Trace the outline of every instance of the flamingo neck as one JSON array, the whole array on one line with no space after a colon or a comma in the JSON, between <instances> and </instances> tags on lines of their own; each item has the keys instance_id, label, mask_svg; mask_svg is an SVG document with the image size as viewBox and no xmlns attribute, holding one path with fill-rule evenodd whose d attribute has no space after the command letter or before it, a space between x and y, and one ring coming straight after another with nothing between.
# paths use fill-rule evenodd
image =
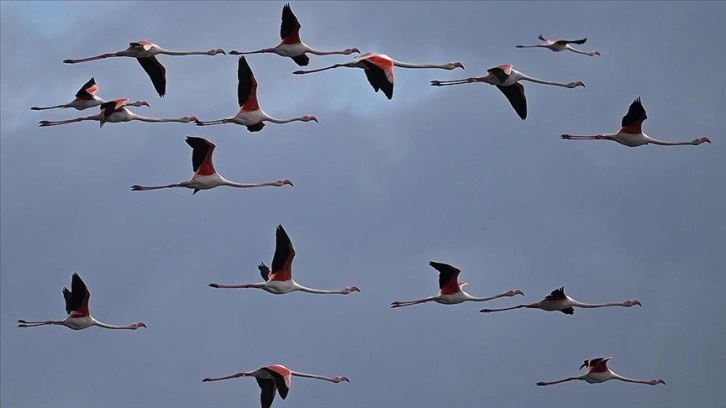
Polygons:
<instances>
[{"instance_id":1,"label":"flamingo neck","mask_svg":"<svg viewBox=\"0 0 726 408\"><path fill-rule=\"evenodd\" d=\"M320 375L310 374L292 371L291 370L291 375L294 376L323 380L331 382L336 382L331 378Z\"/></svg>"},{"instance_id":2,"label":"flamingo neck","mask_svg":"<svg viewBox=\"0 0 726 408\"><path fill-rule=\"evenodd\" d=\"M577 307L584 308L595 308L608 307L619 306L626 307L627 305L623 302L616 302L606 303L592 304L579 302L574 300L570 300L570 304Z\"/></svg>"},{"instance_id":3,"label":"flamingo neck","mask_svg":"<svg viewBox=\"0 0 726 408\"><path fill-rule=\"evenodd\" d=\"M532 77L519 73L519 77L518 80L524 80L537 83L556 86L565 87L569 87L568 84L552 81L548 81L539 79Z\"/></svg>"},{"instance_id":4,"label":"flamingo neck","mask_svg":"<svg viewBox=\"0 0 726 408\"><path fill-rule=\"evenodd\" d=\"M450 69L450 64L416 64L403 62L395 60L392 60L393 64L396 66L404 68L429 68L446 69Z\"/></svg>"},{"instance_id":5,"label":"flamingo neck","mask_svg":"<svg viewBox=\"0 0 726 408\"><path fill-rule=\"evenodd\" d=\"M177 56L188 55L208 55L210 51L179 51L167 50L157 46L157 54L173 55Z\"/></svg>"},{"instance_id":6,"label":"flamingo neck","mask_svg":"<svg viewBox=\"0 0 726 408\"><path fill-rule=\"evenodd\" d=\"M132 324L127 326L123 326L113 325L107 324L93 319L93 324L96 326L108 329L129 330L135 330L139 327L135 324Z\"/></svg>"},{"instance_id":7,"label":"flamingo neck","mask_svg":"<svg viewBox=\"0 0 726 408\"><path fill-rule=\"evenodd\" d=\"M248 183L242 183L234 182L224 179L222 179L222 184L227 186L241 188L251 188L256 187L273 186L277 186L276 182L270 182Z\"/></svg>"},{"instance_id":8,"label":"flamingo neck","mask_svg":"<svg viewBox=\"0 0 726 408\"><path fill-rule=\"evenodd\" d=\"M316 55L334 55L338 54L347 55L351 54L353 52L346 52L346 50L341 50L325 51L313 49L309 47L305 47L307 48L307 52Z\"/></svg>"},{"instance_id":9,"label":"flamingo neck","mask_svg":"<svg viewBox=\"0 0 726 408\"><path fill-rule=\"evenodd\" d=\"M503 297L508 296L505 294L500 294L489 297L477 297L466 294L468 300L471 301L479 302L492 300Z\"/></svg>"},{"instance_id":10,"label":"flamingo neck","mask_svg":"<svg viewBox=\"0 0 726 408\"><path fill-rule=\"evenodd\" d=\"M270 122L272 123L281 124L288 123L296 121L304 121L306 120L302 117L293 118L287 119L278 119L273 117L267 116L265 120Z\"/></svg>"},{"instance_id":11,"label":"flamingo neck","mask_svg":"<svg viewBox=\"0 0 726 408\"><path fill-rule=\"evenodd\" d=\"M338 290L326 290L314 289L303 286L296 283L295 284L295 288L300 291L315 294L347 294L347 293L344 289Z\"/></svg>"}]
</instances>

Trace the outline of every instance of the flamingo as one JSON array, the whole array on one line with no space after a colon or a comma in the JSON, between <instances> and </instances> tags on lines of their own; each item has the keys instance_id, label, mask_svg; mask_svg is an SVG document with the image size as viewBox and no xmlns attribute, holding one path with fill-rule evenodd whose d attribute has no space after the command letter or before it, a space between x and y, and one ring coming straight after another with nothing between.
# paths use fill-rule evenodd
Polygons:
<instances>
[{"instance_id":1,"label":"flamingo","mask_svg":"<svg viewBox=\"0 0 726 408\"><path fill-rule=\"evenodd\" d=\"M84 121L99 121L102 128L106 122L113 123L127 122L135 120L154 123L161 122L172 122L187 123L198 120L193 116L186 116L179 118L148 118L134 113L125 108L127 106L140 106L144 105L149 106L145 101L128 103L128 99L124 98L106 102L100 105L100 113L95 115L59 121L40 121L38 126L44 127L60 125Z\"/></svg>"},{"instance_id":2,"label":"flamingo","mask_svg":"<svg viewBox=\"0 0 726 408\"><path fill-rule=\"evenodd\" d=\"M618 380L627 382L651 385L666 384L664 380L660 379L646 380L633 379L616 374L607 367L607 362L613 357L602 357L598 358L594 358L583 361L585 362L579 368L587 367L587 373L581 376L574 377L570 377L560 380L549 382L538 382L536 386L546 386L574 380L583 380L590 384L597 383L601 383L610 380Z\"/></svg>"},{"instance_id":3,"label":"flamingo","mask_svg":"<svg viewBox=\"0 0 726 408\"><path fill-rule=\"evenodd\" d=\"M592 51L590 52L578 50L572 47L570 44L576 44L580 45L584 44L587 40L587 38L579 40L549 40L545 39L542 35L539 35L538 38L546 43L542 44L532 45L517 45L516 48L545 48L549 49L554 52L559 52L567 50L580 54L591 56L600 56L600 53L597 51Z\"/></svg>"},{"instance_id":4,"label":"flamingo","mask_svg":"<svg viewBox=\"0 0 726 408\"><path fill-rule=\"evenodd\" d=\"M524 304L512 307L499 309L483 309L479 311L484 313L504 311L522 308L531 308L540 309L546 311L560 311L565 314L573 316L575 307L584 308L597 308L618 306L627 307L631 307L635 305L642 306L641 302L637 300L629 300L622 302L592 304L582 303L571 298L564 293L564 286L553 291L541 301L530 304Z\"/></svg>"},{"instance_id":5,"label":"flamingo","mask_svg":"<svg viewBox=\"0 0 726 408\"><path fill-rule=\"evenodd\" d=\"M88 305L90 294L84 282L77 273L73 273L72 278L72 289L70 292L65 286L62 291L65 301L65 308L68 315L64 320L58 321L34 321L18 320L18 327L24 328L31 327L36 327L48 325L61 325L69 328L73 330L82 330L92 326L96 326L108 329L118 329L135 330L146 325L142 322L131 324L127 326L119 326L106 324L95 319L90 313Z\"/></svg>"},{"instance_id":6,"label":"flamingo","mask_svg":"<svg viewBox=\"0 0 726 408\"><path fill-rule=\"evenodd\" d=\"M366 53L356 57L350 62L340 64L336 64L323 68L304 71L302 70L294 71L293 74L305 74L318 72L341 67L355 68L359 68L363 69L369 82L377 93L380 89L390 101L393 96L394 75L393 66L405 68L430 68L450 70L457 68L464 68L463 64L459 62L454 62L443 64L416 64L401 62L393 59L387 55L375 53Z\"/></svg>"},{"instance_id":7,"label":"flamingo","mask_svg":"<svg viewBox=\"0 0 726 408\"><path fill-rule=\"evenodd\" d=\"M699 145L703 143L711 143L710 139L706 137L697 138L691 141L685 142L670 142L653 139L642 132L641 128L643 121L647 119L646 112L639 97L632 102L626 115L622 118L620 130L616 133L595 135L591 136L581 136L566 134L561 135L561 138L567 140L610 140L629 147L636 147L649 144L668 146L687 145Z\"/></svg>"},{"instance_id":8,"label":"flamingo","mask_svg":"<svg viewBox=\"0 0 726 408\"><path fill-rule=\"evenodd\" d=\"M107 53L91 57L79 59L67 59L62 62L72 64L114 57L129 57L136 58L139 63L150 78L156 90L160 97L165 96L166 84L166 68L157 60L156 55L161 54L178 56L185 55L208 55L225 54L225 51L221 49L214 49L206 51L173 51L164 49L153 43L145 40L130 43L128 48L117 52Z\"/></svg>"},{"instance_id":9,"label":"flamingo","mask_svg":"<svg viewBox=\"0 0 726 408\"><path fill-rule=\"evenodd\" d=\"M238 183L227 180L217 173L213 166L212 159L213 153L216 146L214 143L202 138L187 136L186 143L193 149L192 158L192 162L194 174L190 180L178 183L161 186L146 186L134 185L131 187L132 191L142 191L168 188L183 187L193 189L193 195L201 190L205 190L221 186L228 186L242 188L250 188L255 187L293 185L291 181L286 179L271 182L249 183Z\"/></svg>"},{"instance_id":10,"label":"flamingo","mask_svg":"<svg viewBox=\"0 0 726 408\"><path fill-rule=\"evenodd\" d=\"M208 285L213 288L254 288L261 289L273 294L284 294L296 291L300 291L315 294L342 294L346 295L355 292L360 292L359 288L355 286L347 287L340 290L325 290L313 289L300 285L293 280L291 267L293 259L295 255L295 251L288 235L281 224L276 227L276 247L272 263L272 269L268 268L263 262L258 265L258 269L265 283L259 283L236 285L225 285L214 283Z\"/></svg>"},{"instance_id":11,"label":"flamingo","mask_svg":"<svg viewBox=\"0 0 726 408\"><path fill-rule=\"evenodd\" d=\"M201 382L210 382L245 377L255 377L256 380L261 390L260 399L262 408L270 408L274 399L276 391L284 401L287 397L291 384L291 377L294 376L324 380L334 383L346 382L350 382L348 378L344 376L328 377L313 374L309 374L293 371L282 365L278 364L274 364L249 372L240 372L228 376L216 378L204 378Z\"/></svg>"},{"instance_id":12,"label":"flamingo","mask_svg":"<svg viewBox=\"0 0 726 408\"><path fill-rule=\"evenodd\" d=\"M310 48L307 44L303 43L300 38L299 33L301 26L297 18L288 3L283 7L282 14L282 21L280 31L281 43L273 48L267 48L249 52L229 51L229 55L245 55L263 53L273 53L285 57L290 57L298 66L307 66L309 63L309 57L304 53L309 53L317 55L329 55L338 54L349 55L353 53L361 53L357 48L348 48L344 50L336 51L322 51Z\"/></svg>"},{"instance_id":13,"label":"flamingo","mask_svg":"<svg viewBox=\"0 0 726 408\"><path fill-rule=\"evenodd\" d=\"M76 94L74 100L68 103L59 105L44 107L39 107L35 106L30 108L32 110L45 110L59 108L74 108L79 111L100 105L107 102L95 95L99 88L93 77L81 87ZM146 101L138 101L133 103L136 106L150 106Z\"/></svg>"},{"instance_id":14,"label":"flamingo","mask_svg":"<svg viewBox=\"0 0 726 408\"><path fill-rule=\"evenodd\" d=\"M395 301L391 303L391 308L395 308L414 305L434 301L438 303L447 305L458 304L467 301L479 302L492 300L502 297L511 297L517 295L523 295L522 290L511 290L507 292L490 297L473 297L461 289L468 283L464 282L458 282L457 278L461 270L449 264L431 261L428 264L439 272L439 284L440 290L438 295L412 301Z\"/></svg>"},{"instance_id":15,"label":"flamingo","mask_svg":"<svg viewBox=\"0 0 726 408\"><path fill-rule=\"evenodd\" d=\"M519 81L528 81L543 84L571 88L575 88L580 86L585 87L584 83L580 81L565 83L541 80L536 78L530 77L520 72L513 69L511 65L502 65L488 69L488 75L483 77L474 77L457 80L446 81L435 80L430 82L432 86L445 86L480 82L496 86L505 96L521 119L525 120L527 116L527 104L524 92L524 87Z\"/></svg>"},{"instance_id":16,"label":"flamingo","mask_svg":"<svg viewBox=\"0 0 726 408\"><path fill-rule=\"evenodd\" d=\"M245 57L239 57L238 68L238 95L239 111L235 116L219 120L203 122L204 121L196 121L197 126L215 125L220 124L233 123L246 126L249 132L259 132L265 125L263 121L281 124L297 121L307 122L312 121L319 122L315 116L305 116L287 119L279 119L271 117L260 108L257 99L257 84L252 71Z\"/></svg>"}]
</instances>

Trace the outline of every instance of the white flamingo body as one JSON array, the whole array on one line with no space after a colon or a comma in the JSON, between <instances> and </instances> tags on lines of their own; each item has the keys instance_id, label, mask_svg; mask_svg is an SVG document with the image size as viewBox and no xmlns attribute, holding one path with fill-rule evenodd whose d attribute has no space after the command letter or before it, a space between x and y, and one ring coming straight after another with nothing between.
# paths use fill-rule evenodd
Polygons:
<instances>
[{"instance_id":1,"label":"white flamingo body","mask_svg":"<svg viewBox=\"0 0 726 408\"><path fill-rule=\"evenodd\" d=\"M447 86L472 83L486 83L497 87L506 97L515 111L522 120L525 120L527 116L527 103L524 91L524 87L519 81L528 81L548 85L570 88L585 87L585 84L581 81L577 81L566 83L543 80L531 77L513 69L512 65L504 64L487 70L488 74L484 76L445 81L439 80L434 80L429 83L433 86Z\"/></svg>"},{"instance_id":2,"label":"white flamingo body","mask_svg":"<svg viewBox=\"0 0 726 408\"><path fill-rule=\"evenodd\" d=\"M268 186L273 186L280 187L286 185L293 185L291 181L286 179L269 182L251 183L239 183L230 181L221 176L215 169L213 163L213 155L216 145L208 140L201 138L188 136L185 141L192 149L192 168L194 172L190 180L177 183L159 186L146 186L134 185L130 188L134 191L144 191L180 187L192 189L194 194L201 190L206 190L221 186L227 186L241 188L248 188Z\"/></svg>"},{"instance_id":3,"label":"white flamingo body","mask_svg":"<svg viewBox=\"0 0 726 408\"><path fill-rule=\"evenodd\" d=\"M309 63L309 57L304 54L309 53L317 55L332 55L336 54L349 55L353 53L359 53L358 48L349 48L344 50L324 51L314 49L301 41L299 32L301 27L299 21L291 9L290 5L286 4L283 8L282 13L280 31L281 42L275 47L246 52L231 50L229 55L243 55L265 53L273 53L285 57L290 57L298 66L307 66Z\"/></svg>"},{"instance_id":4,"label":"white flamingo body","mask_svg":"<svg viewBox=\"0 0 726 408\"><path fill-rule=\"evenodd\" d=\"M590 384L602 383L611 380L617 380L626 382L650 385L665 384L665 381L661 379L646 380L634 379L620 375L612 371L607 366L607 362L613 357L601 357L589 359L584 361L580 368L587 367L588 370L586 374L580 376L570 377L559 380L547 382L538 382L536 386L545 386L557 384L570 381L584 381Z\"/></svg>"},{"instance_id":5,"label":"white flamingo body","mask_svg":"<svg viewBox=\"0 0 726 408\"><path fill-rule=\"evenodd\" d=\"M538 38L544 42L543 44L529 45L517 45L516 48L545 48L555 52L569 51L580 54L590 56L598 56L601 54L596 51L582 51L574 48L569 44L576 44L581 45L586 42L587 38L579 40L559 40L545 39L541 34Z\"/></svg>"},{"instance_id":6,"label":"white flamingo body","mask_svg":"<svg viewBox=\"0 0 726 408\"><path fill-rule=\"evenodd\" d=\"M395 308L425 303L430 302L434 302L445 305L452 305L470 301L478 302L487 301L503 297L509 297L517 295L523 295L522 290L515 290L489 297L475 297L463 291L463 286L468 284L465 282L458 282L459 269L451 265L438 262L430 261L428 264L439 272L439 285L440 289L438 295L411 301L395 301L391 303L391 307Z\"/></svg>"},{"instance_id":7,"label":"white flamingo body","mask_svg":"<svg viewBox=\"0 0 726 408\"><path fill-rule=\"evenodd\" d=\"M109 329L134 330L147 326L142 322L136 323L125 326L112 325L101 322L91 316L88 305L90 294L85 284L77 273L72 274L72 291L64 287L62 291L66 305L65 309L68 314L64 320L56 321L51 320L43 321L34 321L18 320L18 327L24 328L54 325L64 326L73 330L82 330L94 326Z\"/></svg>"},{"instance_id":8,"label":"white flamingo body","mask_svg":"<svg viewBox=\"0 0 726 408\"><path fill-rule=\"evenodd\" d=\"M667 146L690 145L699 145L703 143L711 143L710 139L706 137L697 138L690 141L676 142L671 142L655 139L648 136L642 131L642 124L648 117L639 97L631 104L628 111L621 121L621 129L616 133L610 133L587 136L564 134L560 137L565 140L607 140L614 141L628 147L636 147L651 144Z\"/></svg>"},{"instance_id":9,"label":"white flamingo body","mask_svg":"<svg viewBox=\"0 0 726 408\"><path fill-rule=\"evenodd\" d=\"M280 295L298 291L315 294L342 294L346 295L355 292L360 292L359 288L355 286L346 287L340 290L324 290L309 288L301 285L294 281L292 277L291 266L295 253L293 246L290 239L282 225L278 225L276 231L276 247L272 264L272 269L268 268L263 262L258 265L258 269L265 282L259 283L236 285L231 285L212 283L208 285L213 288L250 288L261 289L269 293Z\"/></svg>"}]
</instances>

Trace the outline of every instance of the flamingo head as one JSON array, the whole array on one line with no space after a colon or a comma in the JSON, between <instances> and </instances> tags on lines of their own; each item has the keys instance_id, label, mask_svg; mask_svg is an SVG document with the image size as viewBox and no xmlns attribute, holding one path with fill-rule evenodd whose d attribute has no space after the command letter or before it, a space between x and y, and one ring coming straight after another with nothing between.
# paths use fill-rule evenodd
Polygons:
<instances>
[{"instance_id":1,"label":"flamingo head","mask_svg":"<svg viewBox=\"0 0 726 408\"><path fill-rule=\"evenodd\" d=\"M524 293L520 290L510 290L512 291L508 291L505 295L511 297L511 296L520 295L524 295Z\"/></svg>"},{"instance_id":2,"label":"flamingo head","mask_svg":"<svg viewBox=\"0 0 726 408\"><path fill-rule=\"evenodd\" d=\"M293 182L292 184L291 180L285 179L281 179L283 180L278 180L274 182L274 185L279 187L280 186L288 185L293 186Z\"/></svg>"},{"instance_id":3,"label":"flamingo head","mask_svg":"<svg viewBox=\"0 0 726 408\"><path fill-rule=\"evenodd\" d=\"M337 383L344 382L342 381L349 382L351 381L346 377L344 376L337 376L333 378L332 377L332 382Z\"/></svg>"},{"instance_id":4,"label":"flamingo head","mask_svg":"<svg viewBox=\"0 0 726 408\"><path fill-rule=\"evenodd\" d=\"M213 55L220 54L220 53L226 55L225 51L221 49L215 49L205 52L209 55Z\"/></svg>"},{"instance_id":5,"label":"flamingo head","mask_svg":"<svg viewBox=\"0 0 726 408\"><path fill-rule=\"evenodd\" d=\"M643 307L640 301L636 300L629 300L625 302L624 301L624 306L629 307L636 305Z\"/></svg>"},{"instance_id":6,"label":"flamingo head","mask_svg":"<svg viewBox=\"0 0 726 408\"><path fill-rule=\"evenodd\" d=\"M571 82L567 84L567 87L570 88L575 88L579 86L585 87L585 84L581 81L577 81L575 82Z\"/></svg>"},{"instance_id":7,"label":"flamingo head","mask_svg":"<svg viewBox=\"0 0 726 408\"><path fill-rule=\"evenodd\" d=\"M142 327L146 328L147 327L144 322L140 322L131 325L132 330L135 330Z\"/></svg>"},{"instance_id":8,"label":"flamingo head","mask_svg":"<svg viewBox=\"0 0 726 408\"><path fill-rule=\"evenodd\" d=\"M703 143L711 143L710 139L706 137L701 137L703 138L698 138L693 140L691 143L694 145L699 145Z\"/></svg>"},{"instance_id":9,"label":"flamingo head","mask_svg":"<svg viewBox=\"0 0 726 408\"><path fill-rule=\"evenodd\" d=\"M348 294L354 292L360 292L360 290L358 287L354 286L350 287L347 287L342 290L343 295L344 294Z\"/></svg>"},{"instance_id":10,"label":"flamingo head","mask_svg":"<svg viewBox=\"0 0 726 408\"><path fill-rule=\"evenodd\" d=\"M349 48L344 50L344 54L347 55L354 53L356 53L360 54L360 52L358 48Z\"/></svg>"},{"instance_id":11,"label":"flamingo head","mask_svg":"<svg viewBox=\"0 0 726 408\"><path fill-rule=\"evenodd\" d=\"M318 120L315 116L310 116L306 115L301 118L301 120L305 122L314 121L317 123L319 123Z\"/></svg>"},{"instance_id":12,"label":"flamingo head","mask_svg":"<svg viewBox=\"0 0 726 408\"><path fill-rule=\"evenodd\" d=\"M594 51L593 54L594 56L598 56L602 55L597 51Z\"/></svg>"},{"instance_id":13,"label":"flamingo head","mask_svg":"<svg viewBox=\"0 0 726 408\"><path fill-rule=\"evenodd\" d=\"M661 379L654 379L649 382L650 385L654 385L661 384L666 385L665 381Z\"/></svg>"},{"instance_id":14,"label":"flamingo head","mask_svg":"<svg viewBox=\"0 0 726 408\"><path fill-rule=\"evenodd\" d=\"M448 63L447 69L451 70L457 68L465 69L462 63L460 62L453 62L449 64Z\"/></svg>"}]
</instances>

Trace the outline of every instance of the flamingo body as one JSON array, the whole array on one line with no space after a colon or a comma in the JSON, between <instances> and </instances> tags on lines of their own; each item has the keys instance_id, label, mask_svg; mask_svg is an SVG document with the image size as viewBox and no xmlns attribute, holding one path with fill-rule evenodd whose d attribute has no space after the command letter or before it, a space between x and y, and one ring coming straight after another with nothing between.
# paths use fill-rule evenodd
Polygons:
<instances>
[{"instance_id":1,"label":"flamingo body","mask_svg":"<svg viewBox=\"0 0 726 408\"><path fill-rule=\"evenodd\" d=\"M529 304L523 304L511 307L498 309L483 309L479 312L487 313L511 310L523 308L538 309L545 311L559 311L568 315L573 315L576 307L583 308L597 308L618 306L623 307L642 306L641 302L637 300L628 300L623 302L619 302L595 304L584 303L573 299L565 294L564 286L554 290L541 301Z\"/></svg>"},{"instance_id":2,"label":"flamingo body","mask_svg":"<svg viewBox=\"0 0 726 408\"><path fill-rule=\"evenodd\" d=\"M491 297L483 298L471 296L462 289L467 283L458 281L458 276L461 270L451 265L430 260L429 265L439 272L439 286L440 290L438 295L411 301L395 301L391 303L391 307L395 308L430 302L432 301L440 304L449 305L458 304L467 301L486 301L495 299L501 297L509 297L523 294L521 290L515 290L511 291Z\"/></svg>"},{"instance_id":3,"label":"flamingo body","mask_svg":"<svg viewBox=\"0 0 726 408\"><path fill-rule=\"evenodd\" d=\"M215 288L252 288L261 289L269 293L279 295L299 291L316 294L342 294L346 295L355 292L360 292L359 288L355 286L347 287L340 290L326 290L314 289L303 286L294 281L291 270L292 262L295 255L295 251L293 247L290 239L282 225L278 225L276 229L276 246L271 269L267 267L263 262L257 266L261 276L265 282L256 284L228 285L213 283L208 286Z\"/></svg>"},{"instance_id":4,"label":"flamingo body","mask_svg":"<svg viewBox=\"0 0 726 408\"><path fill-rule=\"evenodd\" d=\"M645 380L634 379L622 376L612 371L607 366L607 362L613 357L601 357L589 359L584 361L580 368L587 367L587 373L583 375L575 377L570 377L560 380L548 382L538 382L536 386L544 386L557 384L570 381L581 380L591 384L601 383L611 380L617 380L626 382L650 385L665 384L665 381L661 379Z\"/></svg>"},{"instance_id":5,"label":"flamingo body","mask_svg":"<svg viewBox=\"0 0 726 408\"><path fill-rule=\"evenodd\" d=\"M115 123L134 121L139 121L153 123L169 122L186 123L198 120L193 116L186 116L179 118L150 118L136 114L126 109L126 106L148 106L147 102L141 101L129 103L127 98L122 98L100 104L100 113L95 115L59 121L40 121L38 126L43 127L55 126L85 121L99 121L102 128L106 122Z\"/></svg>"},{"instance_id":6,"label":"flamingo body","mask_svg":"<svg viewBox=\"0 0 726 408\"><path fill-rule=\"evenodd\" d=\"M642 123L647 119L647 115L639 97L630 104L627 114L622 118L620 130L616 133L585 136L565 134L561 135L561 139L568 140L607 140L614 141L622 145L629 147L637 147L652 144L668 146L685 145L699 145L705 143L711 143L710 139L706 137L697 138L686 142L669 142L651 138L642 131Z\"/></svg>"},{"instance_id":7,"label":"flamingo body","mask_svg":"<svg viewBox=\"0 0 726 408\"><path fill-rule=\"evenodd\" d=\"M314 49L301 41L299 32L301 25L295 15L292 11L290 5L286 4L283 8L282 13L280 32L281 41L275 48L267 48L255 51L244 52L238 51L230 51L230 55L244 55L262 53L273 53L285 57L290 57L298 66L307 66L309 63L309 58L306 53L318 55L329 55L336 54L349 55L353 53L359 53L358 48L350 48L338 51L322 51Z\"/></svg>"},{"instance_id":8,"label":"flamingo body","mask_svg":"<svg viewBox=\"0 0 726 408\"><path fill-rule=\"evenodd\" d=\"M286 185L293 185L291 181L286 179L271 182L251 183L242 183L232 182L226 179L216 172L213 163L213 153L216 146L214 143L202 138L188 136L185 141L192 149L192 168L194 172L190 180L178 183L161 186L145 186L135 185L131 187L132 191L141 191L162 189L167 188L181 187L192 189L194 194L201 190L206 190L221 186L228 186L242 188L247 188L267 186L274 186L278 187Z\"/></svg>"},{"instance_id":9,"label":"flamingo body","mask_svg":"<svg viewBox=\"0 0 726 408\"><path fill-rule=\"evenodd\" d=\"M100 89L93 77L81 87L76 94L74 100L68 103L59 105L44 107L39 107L35 106L31 107L31 110L46 110L58 108L73 108L79 111L94 107L99 106L107 102L95 94ZM150 106L146 101L138 101L129 105L138 106Z\"/></svg>"},{"instance_id":10,"label":"flamingo body","mask_svg":"<svg viewBox=\"0 0 726 408\"><path fill-rule=\"evenodd\" d=\"M516 48L546 48L554 52L571 51L575 53L591 56L600 56L600 53L596 51L591 52L578 50L569 45L572 44L583 45L587 40L587 38L576 40L548 40L541 35L537 37L544 42L544 44L530 45L517 45Z\"/></svg>"},{"instance_id":11,"label":"flamingo body","mask_svg":"<svg viewBox=\"0 0 726 408\"><path fill-rule=\"evenodd\" d=\"M135 330L141 327L147 327L143 322L136 323L126 326L117 326L104 323L97 320L91 315L88 304L90 297L90 293L85 284L78 274L74 273L72 277L71 291L64 287L62 293L64 297L67 316L64 320L58 321L34 321L18 320L18 327L24 328L51 325L59 325L64 326L73 330L82 330L94 326L110 329L120 329Z\"/></svg>"},{"instance_id":12,"label":"flamingo body","mask_svg":"<svg viewBox=\"0 0 726 408\"><path fill-rule=\"evenodd\" d=\"M286 119L278 119L270 116L259 107L257 96L257 82L251 69L245 57L241 56L238 62L238 87L237 87L239 111L235 116L218 120L210 121L196 121L196 126L202 126L232 123L246 126L249 132L257 132L262 130L265 125L264 121L281 124L296 121L308 122L313 121L318 122L317 117L306 115L301 117Z\"/></svg>"},{"instance_id":13,"label":"flamingo body","mask_svg":"<svg viewBox=\"0 0 726 408\"><path fill-rule=\"evenodd\" d=\"M527 102L523 86L520 81L529 81L542 84L569 88L586 87L582 81L578 81L566 83L542 80L528 76L516 70L515 71L510 63L487 69L488 75L481 77L473 77L457 80L445 81L437 80L431 81L431 86L446 86L471 83L485 83L495 86L503 93L521 120L525 120L527 116Z\"/></svg>"}]
</instances>

